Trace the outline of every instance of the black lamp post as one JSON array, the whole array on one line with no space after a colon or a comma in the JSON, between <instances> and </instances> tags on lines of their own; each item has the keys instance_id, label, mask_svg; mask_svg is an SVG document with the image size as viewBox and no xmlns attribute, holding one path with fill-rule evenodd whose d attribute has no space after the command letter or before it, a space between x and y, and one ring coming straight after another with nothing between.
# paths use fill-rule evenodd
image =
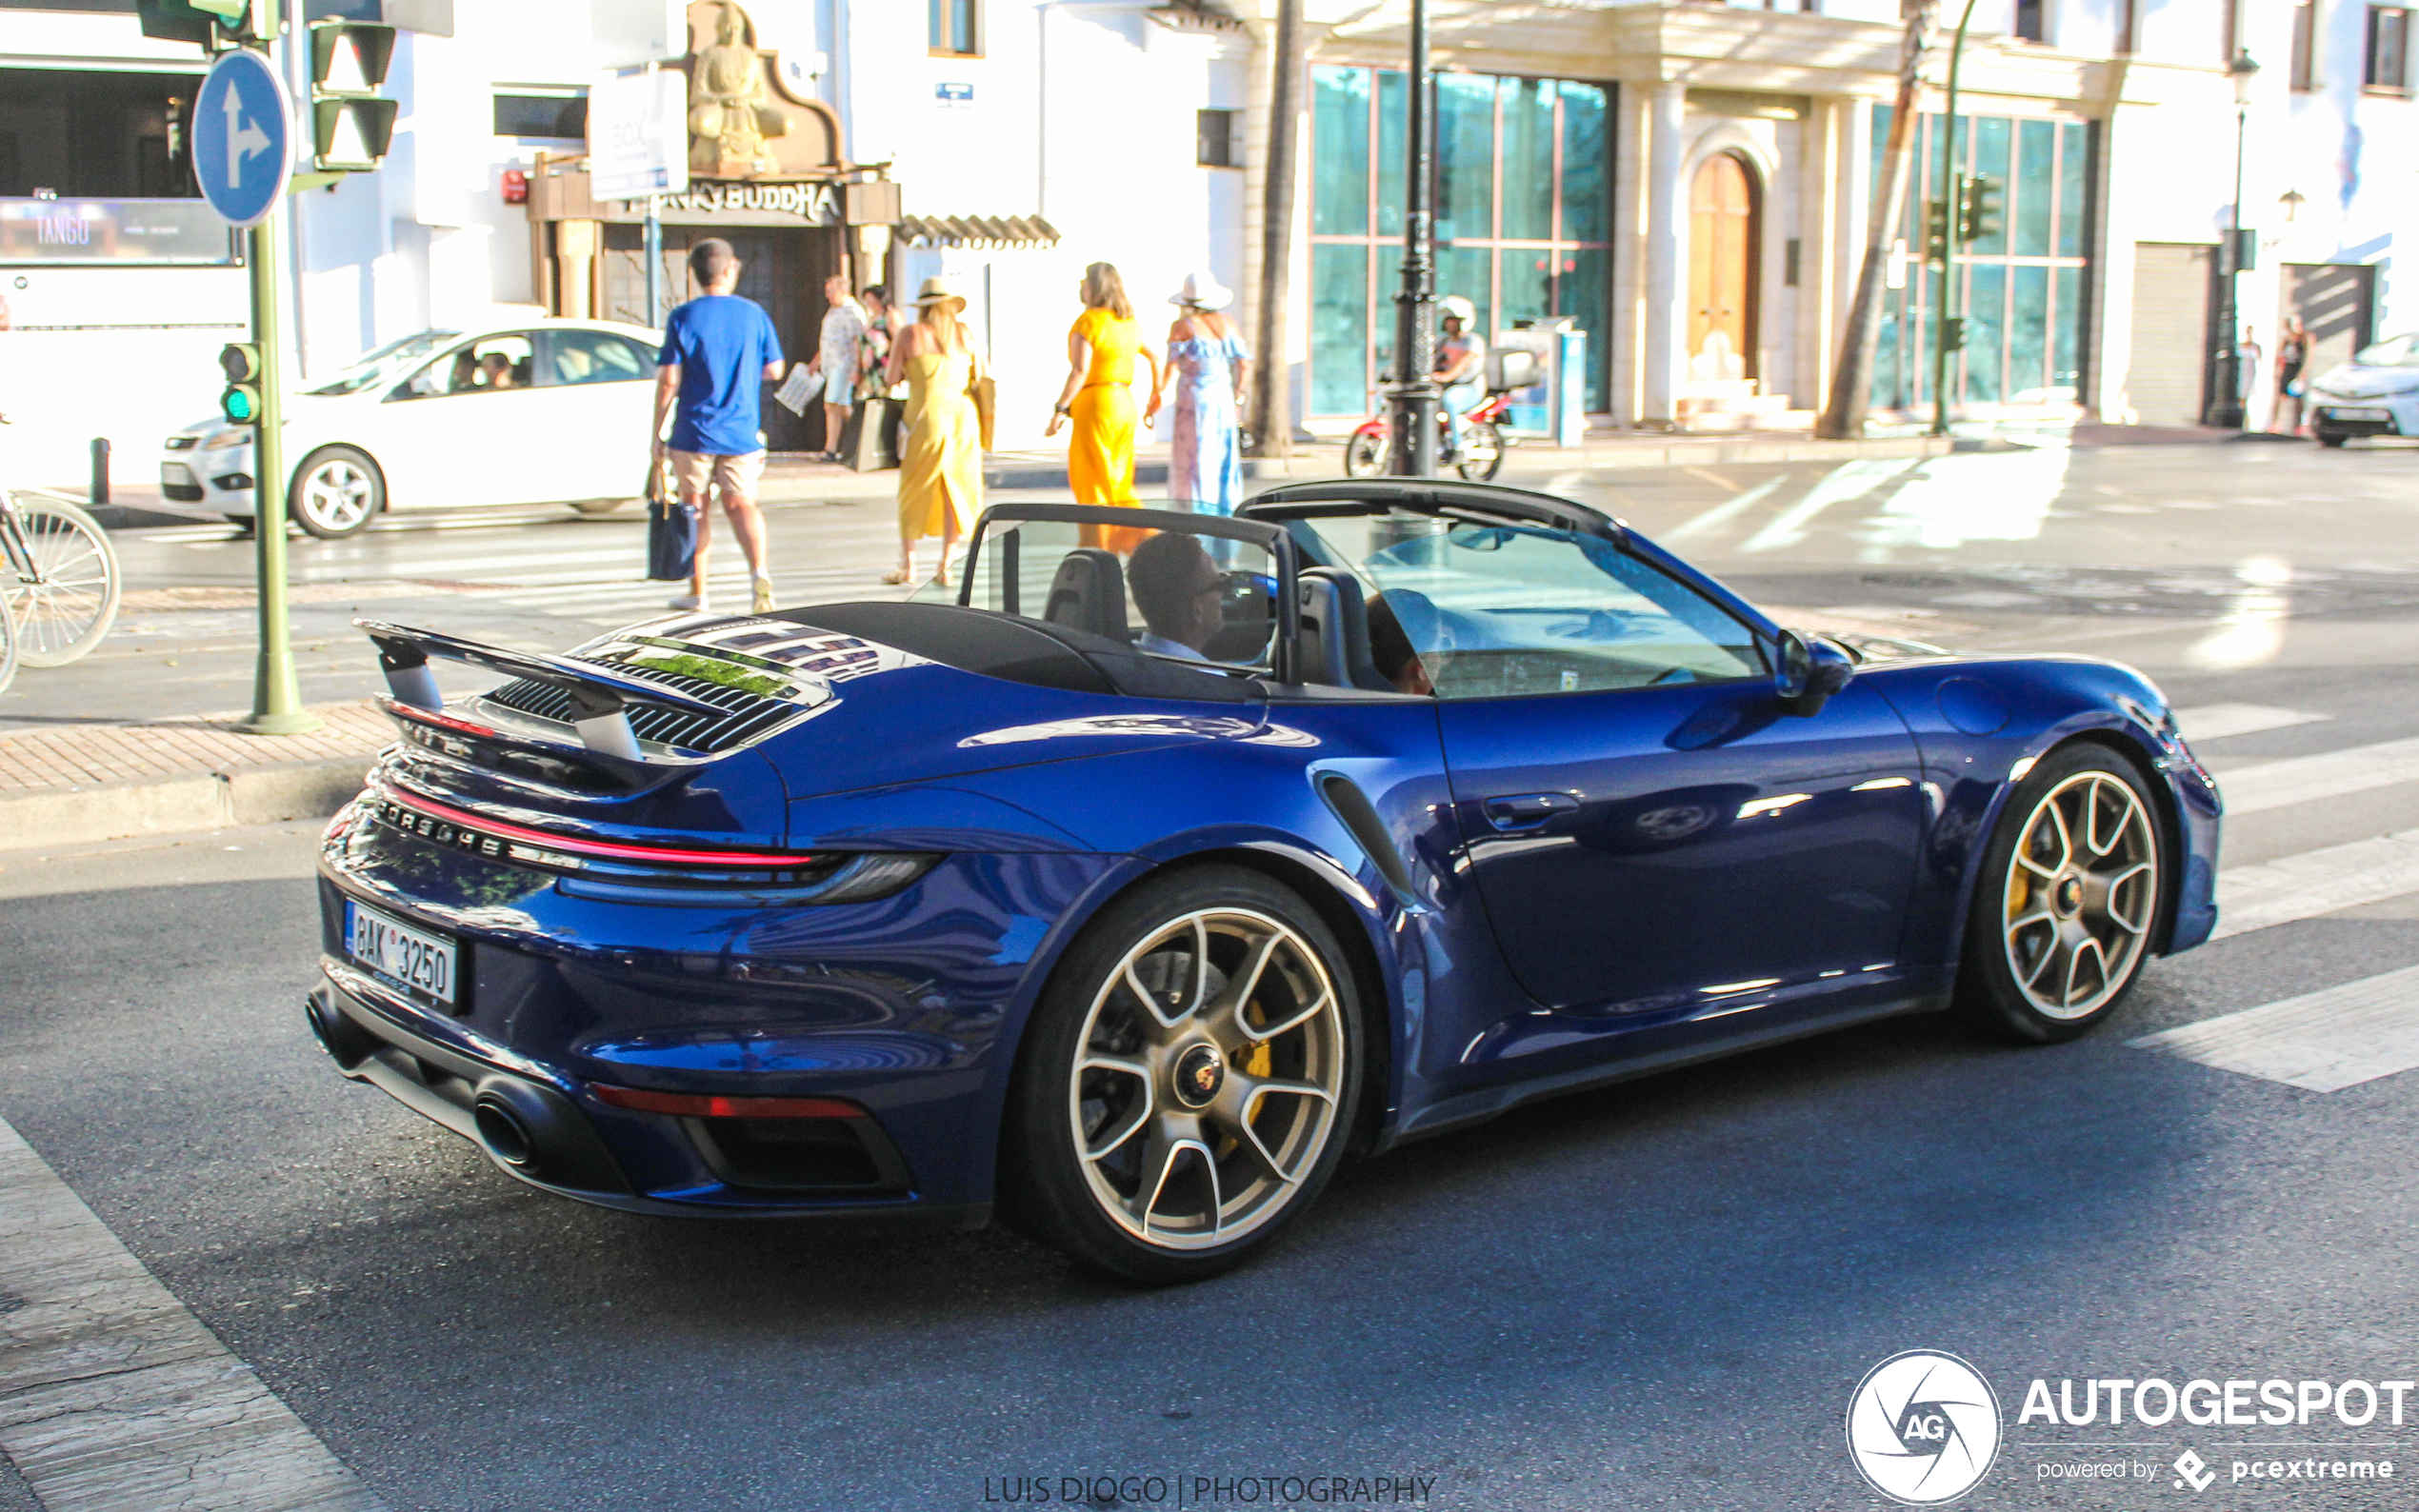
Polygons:
<instances>
[{"instance_id":1,"label":"black lamp post","mask_svg":"<svg viewBox=\"0 0 2419 1512\"><path fill-rule=\"evenodd\" d=\"M1410 0L1409 69L1408 80L1404 258L1397 295L1396 374L1389 392L1392 451L1389 469L1395 475L1431 477L1437 473L1439 391L1431 377L1434 366L1433 268L1431 213L1432 105L1428 0Z\"/></svg>"},{"instance_id":2,"label":"black lamp post","mask_svg":"<svg viewBox=\"0 0 2419 1512\"><path fill-rule=\"evenodd\" d=\"M2246 422L2239 342L2238 279L2245 264L2241 204L2247 122L2251 84L2260 67L2245 50L2239 50L2227 70L2232 84L2237 107L2237 145L2233 198L2227 244L2219 250L2219 328L2209 422L2213 428L2240 429Z\"/></svg>"}]
</instances>

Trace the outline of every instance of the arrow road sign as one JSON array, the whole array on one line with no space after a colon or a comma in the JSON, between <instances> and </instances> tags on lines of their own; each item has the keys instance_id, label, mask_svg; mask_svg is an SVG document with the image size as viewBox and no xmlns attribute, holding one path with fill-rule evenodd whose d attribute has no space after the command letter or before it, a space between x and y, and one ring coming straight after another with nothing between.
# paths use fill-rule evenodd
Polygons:
<instances>
[{"instance_id":1,"label":"arrow road sign","mask_svg":"<svg viewBox=\"0 0 2419 1512\"><path fill-rule=\"evenodd\" d=\"M260 53L241 49L222 54L210 68L195 98L192 137L195 169L205 199L222 216L237 226L251 226L264 219L283 196L291 169L291 112L290 99L281 80Z\"/></svg>"}]
</instances>

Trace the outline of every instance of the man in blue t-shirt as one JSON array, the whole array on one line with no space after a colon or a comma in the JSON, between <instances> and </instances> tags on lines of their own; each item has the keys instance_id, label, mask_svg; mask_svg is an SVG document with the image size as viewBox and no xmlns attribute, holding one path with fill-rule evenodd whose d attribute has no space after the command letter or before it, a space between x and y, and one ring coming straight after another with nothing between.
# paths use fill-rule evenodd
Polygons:
<instances>
[{"instance_id":1,"label":"man in blue t-shirt","mask_svg":"<svg viewBox=\"0 0 2419 1512\"><path fill-rule=\"evenodd\" d=\"M670 601L674 609L709 608L708 559L710 532L710 491L717 491L750 567L753 612L773 607L765 527L753 497L766 457L760 428L760 383L780 381L785 364L774 325L761 307L733 293L742 268L730 244L718 238L700 242L690 251L690 269L704 294L674 308L666 324L655 408L656 456L670 458L681 501L698 523L690 591Z\"/></svg>"}]
</instances>

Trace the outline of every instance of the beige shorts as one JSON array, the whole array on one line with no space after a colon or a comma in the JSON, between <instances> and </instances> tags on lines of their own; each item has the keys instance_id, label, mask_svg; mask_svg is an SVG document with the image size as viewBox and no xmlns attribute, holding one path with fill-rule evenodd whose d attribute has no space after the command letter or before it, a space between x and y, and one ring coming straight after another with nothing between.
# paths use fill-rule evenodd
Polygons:
<instances>
[{"instance_id":1,"label":"beige shorts","mask_svg":"<svg viewBox=\"0 0 2419 1512\"><path fill-rule=\"evenodd\" d=\"M726 497L753 498L768 455L763 449L741 455L718 455L673 449L670 451L676 487L684 496L705 497L710 483Z\"/></svg>"}]
</instances>

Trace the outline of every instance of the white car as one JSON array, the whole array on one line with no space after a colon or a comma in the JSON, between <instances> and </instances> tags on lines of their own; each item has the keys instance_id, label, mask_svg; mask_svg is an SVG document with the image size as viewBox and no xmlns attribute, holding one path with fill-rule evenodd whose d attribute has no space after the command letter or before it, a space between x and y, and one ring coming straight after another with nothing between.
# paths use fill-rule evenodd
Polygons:
<instances>
[{"instance_id":1,"label":"white car","mask_svg":"<svg viewBox=\"0 0 2419 1512\"><path fill-rule=\"evenodd\" d=\"M2336 367L2309 385L2307 401L2311 429L2323 447L2339 448L2350 437L2369 435L2419 436L2419 333L2392 337L2359 350L2349 363Z\"/></svg>"},{"instance_id":2,"label":"white car","mask_svg":"<svg viewBox=\"0 0 2419 1512\"><path fill-rule=\"evenodd\" d=\"M562 503L597 514L645 494L660 333L633 325L587 320L527 320L478 332L427 331L390 343L324 382L287 394L283 431L290 514L310 534L331 539L362 530L381 509ZM161 460L165 499L247 520L254 514L252 428L213 417L169 437Z\"/></svg>"}]
</instances>

